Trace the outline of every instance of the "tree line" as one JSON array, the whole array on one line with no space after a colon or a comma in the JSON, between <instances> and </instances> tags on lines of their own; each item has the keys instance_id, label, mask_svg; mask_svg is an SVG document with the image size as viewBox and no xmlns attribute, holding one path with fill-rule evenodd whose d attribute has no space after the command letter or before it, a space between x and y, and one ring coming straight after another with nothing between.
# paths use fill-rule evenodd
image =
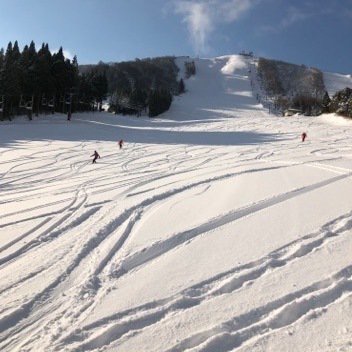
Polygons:
<instances>
[{"instance_id":1,"label":"tree line","mask_svg":"<svg viewBox=\"0 0 352 352\"><path fill-rule=\"evenodd\" d=\"M258 77L264 90L272 100L274 104L274 109L283 111L289 108L295 108L300 110L307 115L316 115L322 112L323 108L323 102L326 91L322 72L315 68L292 64L280 61L259 58L258 63Z\"/></svg>"},{"instance_id":2,"label":"tree line","mask_svg":"<svg viewBox=\"0 0 352 352\"><path fill-rule=\"evenodd\" d=\"M352 118L352 88L347 87L335 93L333 97L331 98L327 95L324 100L324 111L327 112L336 113L339 115L346 117Z\"/></svg>"},{"instance_id":3,"label":"tree line","mask_svg":"<svg viewBox=\"0 0 352 352\"><path fill-rule=\"evenodd\" d=\"M342 116L352 118L352 88L347 87L337 92L331 98L326 90L322 72L315 68L308 68L303 65L295 65L278 61L260 58L258 62L258 75L264 89L268 95L272 98L275 109L284 111L289 108L294 108L299 110L306 115L318 115L322 113L335 113Z\"/></svg>"},{"instance_id":4,"label":"tree line","mask_svg":"<svg viewBox=\"0 0 352 352\"><path fill-rule=\"evenodd\" d=\"M0 48L0 118L10 118L15 115L26 114L31 119L33 114L60 112L67 113L69 118L72 112L92 110L100 106L107 92L107 80L103 73L94 70L85 74L80 74L76 55L72 60L65 58L62 47L55 53L51 52L47 43L43 43L38 51L33 40L29 45L25 45L21 52L17 41L9 43L6 50Z\"/></svg>"},{"instance_id":5,"label":"tree line","mask_svg":"<svg viewBox=\"0 0 352 352\"><path fill-rule=\"evenodd\" d=\"M185 85L183 79L178 80L178 68L173 57L158 57L156 58L148 58L110 64L101 62L96 65L84 65L80 66L80 72L88 74L92 69L102 73L107 77L110 111L116 113L140 115L145 114L152 118L168 110L172 102L174 95L185 93Z\"/></svg>"}]
</instances>

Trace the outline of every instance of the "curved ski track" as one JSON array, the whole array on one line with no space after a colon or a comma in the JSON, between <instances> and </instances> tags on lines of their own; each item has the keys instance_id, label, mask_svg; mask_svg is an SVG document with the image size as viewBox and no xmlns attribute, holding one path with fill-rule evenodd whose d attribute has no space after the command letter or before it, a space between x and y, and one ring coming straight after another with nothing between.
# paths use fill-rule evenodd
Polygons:
<instances>
[{"instance_id":1,"label":"curved ski track","mask_svg":"<svg viewBox=\"0 0 352 352\"><path fill-rule=\"evenodd\" d=\"M348 240L352 233L352 212L345 212L316 227L313 231L301 234L253 260L240 264L234 259L227 268L155 299L119 310L112 309L111 314L91 320L99 306L112 292L119 292L119 285L167 258L203 241L211 241L217 231L287 204L299 201L351 181L352 168L346 166L352 159L349 131L335 127L328 131L316 122L311 122L309 128L316 130L320 137L304 144L297 142L303 122L268 116L262 108L251 110L242 117L234 110L226 111L219 105L217 114L222 119L201 127L194 125L195 130L226 131L230 129L242 131L262 131L268 129L275 134L286 128L288 132L284 139L267 143L254 143L250 145L193 145L178 143L126 143L121 151L113 141L39 141L27 144L18 141L15 147L4 146L0 152L0 207L1 212L0 229L10 235L0 241L0 294L4 304L0 306L0 351L83 351L122 350L129 340L160 331L165 323L244 291L258 283L307 260L336 244ZM179 338L162 351L168 352L195 351L219 352L232 351L274 332L291 326L352 295L352 265L346 265L312 282L237 314L233 314L218 322ZM147 240L141 245L134 247L135 236L143 236L137 230L155 209L173 201L187 198L191 191L204 198L214 185L260 175L283 174L290 182L298 168L325 175L305 185L271 193L241 206L202 219L196 226L184 224L181 231L172 229L160 240ZM78 123L105 136L112 128L89 118L83 118ZM88 157L96 148L103 157L93 166ZM244 81L249 85L247 76L236 76ZM182 133L181 126L173 130Z\"/></svg>"}]
</instances>

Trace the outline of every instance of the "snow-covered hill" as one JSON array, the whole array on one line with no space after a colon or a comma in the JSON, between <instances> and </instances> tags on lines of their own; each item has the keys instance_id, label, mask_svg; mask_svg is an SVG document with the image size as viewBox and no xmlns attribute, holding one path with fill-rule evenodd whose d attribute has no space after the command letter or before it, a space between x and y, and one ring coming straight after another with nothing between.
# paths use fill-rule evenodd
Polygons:
<instances>
[{"instance_id":1,"label":"snow-covered hill","mask_svg":"<svg viewBox=\"0 0 352 352\"><path fill-rule=\"evenodd\" d=\"M255 99L251 89L247 59L239 56L226 56L221 58L196 60L197 74L186 81L187 93L175 99L170 111L155 120L119 117L103 113L75 115L69 124L63 116L41 117L33 122L19 121L0 124L0 351L208 351L351 351L352 320L352 211L352 130L350 121L339 124L333 115L314 117L297 116L286 118L270 115ZM90 156L96 149L100 154L97 164L92 164ZM305 143L300 142L300 135L304 130L309 135ZM125 139L124 149L118 149L117 140Z\"/></svg>"},{"instance_id":2,"label":"snow-covered hill","mask_svg":"<svg viewBox=\"0 0 352 352\"><path fill-rule=\"evenodd\" d=\"M346 75L335 73L331 73L325 72L324 75L324 82L329 95L331 97L337 92L347 87L352 88L352 78L350 74Z\"/></svg>"}]
</instances>

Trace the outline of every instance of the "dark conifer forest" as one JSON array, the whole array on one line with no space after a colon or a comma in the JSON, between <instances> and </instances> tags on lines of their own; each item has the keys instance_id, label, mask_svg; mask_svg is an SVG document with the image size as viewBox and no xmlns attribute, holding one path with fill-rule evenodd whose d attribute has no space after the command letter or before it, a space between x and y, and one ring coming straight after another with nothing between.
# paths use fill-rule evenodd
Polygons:
<instances>
[{"instance_id":1,"label":"dark conifer forest","mask_svg":"<svg viewBox=\"0 0 352 352\"><path fill-rule=\"evenodd\" d=\"M8 43L6 50L0 48L0 119L10 119L19 115L27 115L29 119L36 115L58 112L66 114L69 120L74 112L82 111L101 110L104 100L108 100L111 112L127 114L156 116L169 109L174 95L185 93L185 85L183 80L177 81L178 68L173 57L150 58L125 62L107 64L102 62L96 65L79 65L76 55L72 60L65 58L62 46L55 54L51 51L48 44L44 42L38 51L33 41L29 44L20 49L17 41Z\"/></svg>"},{"instance_id":2,"label":"dark conifer forest","mask_svg":"<svg viewBox=\"0 0 352 352\"><path fill-rule=\"evenodd\" d=\"M184 82L180 83L177 79L178 69L174 57L159 57L155 58L138 59L131 61L107 64L101 62L97 65L84 65L80 66L80 71L84 77L95 71L107 77L110 108L112 112L118 113L140 115L147 114L151 117L157 116L163 112L168 110L171 104L173 95L182 94L185 89Z\"/></svg>"},{"instance_id":3,"label":"dark conifer forest","mask_svg":"<svg viewBox=\"0 0 352 352\"><path fill-rule=\"evenodd\" d=\"M99 109L107 93L107 80L103 73L93 70L88 74L80 75L76 56L72 60L65 58L62 47L55 53L51 52L47 43L43 43L38 51L33 40L29 45L25 45L21 52L17 40L14 43L10 42L5 50L0 49L0 115L2 119L25 114L32 120L32 115L58 112L67 113L69 119L72 112Z\"/></svg>"}]
</instances>

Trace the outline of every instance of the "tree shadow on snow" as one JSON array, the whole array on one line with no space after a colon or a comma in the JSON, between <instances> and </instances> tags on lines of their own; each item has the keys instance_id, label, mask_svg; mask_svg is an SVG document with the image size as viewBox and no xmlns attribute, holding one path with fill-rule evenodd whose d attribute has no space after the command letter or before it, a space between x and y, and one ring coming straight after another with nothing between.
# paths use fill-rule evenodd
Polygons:
<instances>
[{"instance_id":1,"label":"tree shadow on snow","mask_svg":"<svg viewBox=\"0 0 352 352\"><path fill-rule=\"evenodd\" d=\"M23 126L9 125L11 124L1 126L0 131L0 147L9 147L17 145L23 148L26 142L45 141L54 141L100 142L100 141L116 143L121 138L128 143L157 144L164 144L168 145L177 144L196 145L219 146L253 145L258 144L277 142L284 140L288 138L285 134L267 133L260 133L252 131L184 131L161 129L150 124L147 128L116 125L97 121L86 121L86 122L51 124L36 124L29 123Z\"/></svg>"}]
</instances>

